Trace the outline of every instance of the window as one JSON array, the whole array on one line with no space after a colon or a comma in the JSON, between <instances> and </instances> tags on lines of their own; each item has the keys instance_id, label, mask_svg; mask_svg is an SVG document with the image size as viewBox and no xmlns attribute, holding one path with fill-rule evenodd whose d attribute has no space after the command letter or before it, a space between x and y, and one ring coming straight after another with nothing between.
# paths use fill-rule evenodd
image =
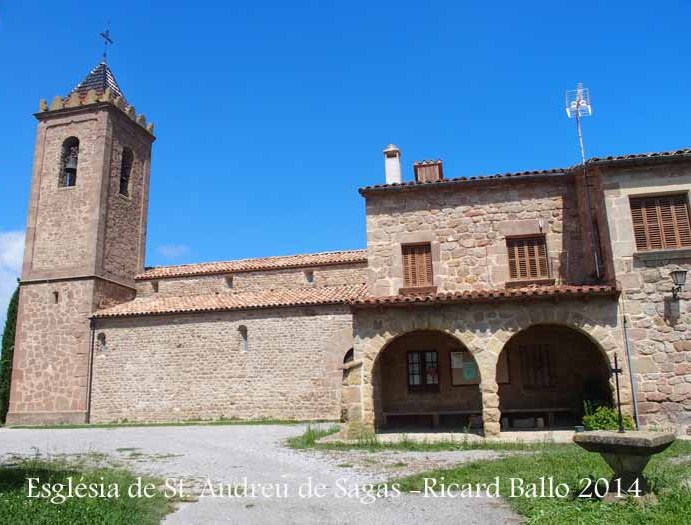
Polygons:
<instances>
[{"instance_id":1,"label":"window","mask_svg":"<svg viewBox=\"0 0 691 525\"><path fill-rule=\"evenodd\" d=\"M517 238L507 238L508 257L510 278L517 280L525 280L549 278L546 243L545 236L541 236Z\"/></svg>"},{"instance_id":2,"label":"window","mask_svg":"<svg viewBox=\"0 0 691 525\"><path fill-rule=\"evenodd\" d=\"M58 291L54 291L53 294L53 302L54 304L58 304L59 302L59 293Z\"/></svg>"},{"instance_id":3,"label":"window","mask_svg":"<svg viewBox=\"0 0 691 525\"><path fill-rule=\"evenodd\" d=\"M425 390L432 391L439 391L438 357L436 351L414 351L407 354L408 389L411 391Z\"/></svg>"},{"instance_id":4,"label":"window","mask_svg":"<svg viewBox=\"0 0 691 525\"><path fill-rule=\"evenodd\" d=\"M641 251L650 250L682 248L691 246L691 228L689 218L688 200L686 194L664 196L631 198L630 202L634 233L637 249Z\"/></svg>"},{"instance_id":5,"label":"window","mask_svg":"<svg viewBox=\"0 0 691 525\"><path fill-rule=\"evenodd\" d=\"M106 352L107 349L106 344L106 337L105 333L99 333L97 337L97 347L100 352Z\"/></svg>"},{"instance_id":6,"label":"window","mask_svg":"<svg viewBox=\"0 0 691 525\"><path fill-rule=\"evenodd\" d=\"M226 287L229 288L233 288L233 275L227 275L225 278Z\"/></svg>"},{"instance_id":7,"label":"window","mask_svg":"<svg viewBox=\"0 0 691 525\"><path fill-rule=\"evenodd\" d=\"M240 336L240 349L243 353L248 351L248 331L246 325L242 325L238 327L238 332Z\"/></svg>"},{"instance_id":8,"label":"window","mask_svg":"<svg viewBox=\"0 0 691 525\"><path fill-rule=\"evenodd\" d=\"M519 345L519 352L521 359L522 383L525 388L549 388L555 385L554 376L553 361L552 357L553 349L552 345L544 344Z\"/></svg>"},{"instance_id":9,"label":"window","mask_svg":"<svg viewBox=\"0 0 691 525\"><path fill-rule=\"evenodd\" d=\"M159 291L159 282L157 281L151 281L151 286L153 293L158 293Z\"/></svg>"},{"instance_id":10,"label":"window","mask_svg":"<svg viewBox=\"0 0 691 525\"><path fill-rule=\"evenodd\" d=\"M72 187L76 185L76 181L79 152L79 140L75 137L69 137L63 143L60 169L59 182L59 187Z\"/></svg>"},{"instance_id":11,"label":"window","mask_svg":"<svg viewBox=\"0 0 691 525\"><path fill-rule=\"evenodd\" d=\"M128 148L124 148L122 155L119 186L119 193L125 196L129 196L130 188L130 182L131 172L134 160L132 151Z\"/></svg>"},{"instance_id":12,"label":"window","mask_svg":"<svg viewBox=\"0 0 691 525\"><path fill-rule=\"evenodd\" d=\"M412 288L429 287L433 286L433 275L432 266L431 243L424 244L411 244L402 246L403 262L404 286L407 288Z\"/></svg>"},{"instance_id":13,"label":"window","mask_svg":"<svg viewBox=\"0 0 691 525\"><path fill-rule=\"evenodd\" d=\"M305 270L304 275L305 275L305 279L308 284L313 284L314 282L314 271L312 270Z\"/></svg>"}]
</instances>

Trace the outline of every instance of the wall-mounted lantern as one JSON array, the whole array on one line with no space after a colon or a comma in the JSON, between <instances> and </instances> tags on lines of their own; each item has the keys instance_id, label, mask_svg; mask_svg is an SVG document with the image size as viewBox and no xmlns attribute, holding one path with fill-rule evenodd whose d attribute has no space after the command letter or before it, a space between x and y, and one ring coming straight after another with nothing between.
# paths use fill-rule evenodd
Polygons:
<instances>
[{"instance_id":1,"label":"wall-mounted lantern","mask_svg":"<svg viewBox=\"0 0 691 525\"><path fill-rule=\"evenodd\" d=\"M672 290L673 300L679 300L679 294L685 285L687 273L687 269L677 269L671 271L670 274L674 285Z\"/></svg>"}]
</instances>

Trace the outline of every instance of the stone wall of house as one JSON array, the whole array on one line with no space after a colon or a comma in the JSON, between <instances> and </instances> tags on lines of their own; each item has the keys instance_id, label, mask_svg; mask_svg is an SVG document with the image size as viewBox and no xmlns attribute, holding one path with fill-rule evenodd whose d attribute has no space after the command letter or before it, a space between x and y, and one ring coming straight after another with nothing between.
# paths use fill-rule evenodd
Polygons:
<instances>
[{"instance_id":1,"label":"stone wall of house","mask_svg":"<svg viewBox=\"0 0 691 525\"><path fill-rule=\"evenodd\" d=\"M347 306L322 306L311 308L291 308L226 312L180 316L137 317L99 320L96 330L97 341L105 342L105 349L99 343L94 358L91 422L122 421L167 421L206 418L225 418L336 419L340 418L342 367L344 355L352 346L352 316ZM247 327L248 343L246 351L239 329L241 325Z\"/></svg>"},{"instance_id":2,"label":"stone wall of house","mask_svg":"<svg viewBox=\"0 0 691 525\"><path fill-rule=\"evenodd\" d=\"M550 175L532 180L482 181L452 186L366 193L367 233L370 289L374 295L394 295L404 286L403 278L401 244L430 242L432 249L434 284L439 291L457 291L503 287L510 280L506 237L545 233L552 278L559 282L584 282L586 272L583 262L583 244L573 175Z\"/></svg>"},{"instance_id":3,"label":"stone wall of house","mask_svg":"<svg viewBox=\"0 0 691 525\"><path fill-rule=\"evenodd\" d=\"M485 435L496 435L500 429L499 388L496 378L497 361L502 350L513 336L534 325L558 325L571 328L587 336L611 363L615 352L621 352L624 345L616 298L593 298L587 301L578 300L515 302L488 304L469 304L420 306L413 308L356 308L354 318L355 336L354 353L355 363L348 372L347 384L348 396L345 400L349 421L349 432L353 435L364 430L371 431L382 415L376 413L376 397L373 383L375 364L385 350L398 336L417 330L436 330L454 337L472 353L480 369L484 427ZM622 402L626 411L631 411L631 390L626 362L622 362L624 372L621 377Z\"/></svg>"},{"instance_id":4,"label":"stone wall of house","mask_svg":"<svg viewBox=\"0 0 691 525\"><path fill-rule=\"evenodd\" d=\"M240 272L228 274L167 278L154 281L158 287L158 292L155 292L151 280L142 280L137 282L137 296L142 297L150 296L156 293L160 296L182 296L217 293L227 293L248 292L280 288L285 289L299 288L309 286L305 273L308 270L313 272L313 281L312 286L328 286L346 284L360 284L366 282L367 278L366 262L355 264L319 266L307 268L268 270L262 271Z\"/></svg>"},{"instance_id":5,"label":"stone wall of house","mask_svg":"<svg viewBox=\"0 0 691 525\"><path fill-rule=\"evenodd\" d=\"M664 194L688 194L691 190L691 164L686 162L625 169L607 169L602 171L604 194L616 274L623 291L620 307L627 318L638 404L641 420L644 425L660 427L674 426L683 432L691 432L691 316L691 292L683 292L679 301L672 301L670 271L679 267L691 270L691 249L639 251L635 242L629 201L630 197Z\"/></svg>"}]
</instances>

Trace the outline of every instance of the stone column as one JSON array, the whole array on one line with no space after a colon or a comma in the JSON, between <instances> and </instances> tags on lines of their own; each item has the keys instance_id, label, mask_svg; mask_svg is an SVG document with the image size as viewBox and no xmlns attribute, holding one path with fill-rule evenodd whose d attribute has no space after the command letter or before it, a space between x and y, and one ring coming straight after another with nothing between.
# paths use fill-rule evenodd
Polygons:
<instances>
[{"instance_id":1,"label":"stone column","mask_svg":"<svg viewBox=\"0 0 691 525\"><path fill-rule=\"evenodd\" d=\"M498 436L500 432L500 417L498 387L496 380L496 358L490 362L484 362L480 364L481 368L481 382L480 386L482 399L482 412L484 431L485 437Z\"/></svg>"}]
</instances>

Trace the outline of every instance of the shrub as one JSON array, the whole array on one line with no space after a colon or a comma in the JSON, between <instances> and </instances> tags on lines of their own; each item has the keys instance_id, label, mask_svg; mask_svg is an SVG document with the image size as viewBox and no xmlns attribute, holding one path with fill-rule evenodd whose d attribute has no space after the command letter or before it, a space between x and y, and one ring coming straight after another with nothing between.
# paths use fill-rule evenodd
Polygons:
<instances>
[{"instance_id":1,"label":"shrub","mask_svg":"<svg viewBox=\"0 0 691 525\"><path fill-rule=\"evenodd\" d=\"M17 287L9 303L2 341L2 353L0 357L0 423L4 423L9 406L10 383L11 377L17 314L19 291Z\"/></svg>"},{"instance_id":2,"label":"shrub","mask_svg":"<svg viewBox=\"0 0 691 525\"><path fill-rule=\"evenodd\" d=\"M582 422L586 430L618 430L619 426L618 419L618 413L617 409L605 406L600 406L593 412L586 404L586 413L583 417ZM622 418L624 429L629 430L634 430L634 424L631 416L622 413Z\"/></svg>"}]
</instances>

